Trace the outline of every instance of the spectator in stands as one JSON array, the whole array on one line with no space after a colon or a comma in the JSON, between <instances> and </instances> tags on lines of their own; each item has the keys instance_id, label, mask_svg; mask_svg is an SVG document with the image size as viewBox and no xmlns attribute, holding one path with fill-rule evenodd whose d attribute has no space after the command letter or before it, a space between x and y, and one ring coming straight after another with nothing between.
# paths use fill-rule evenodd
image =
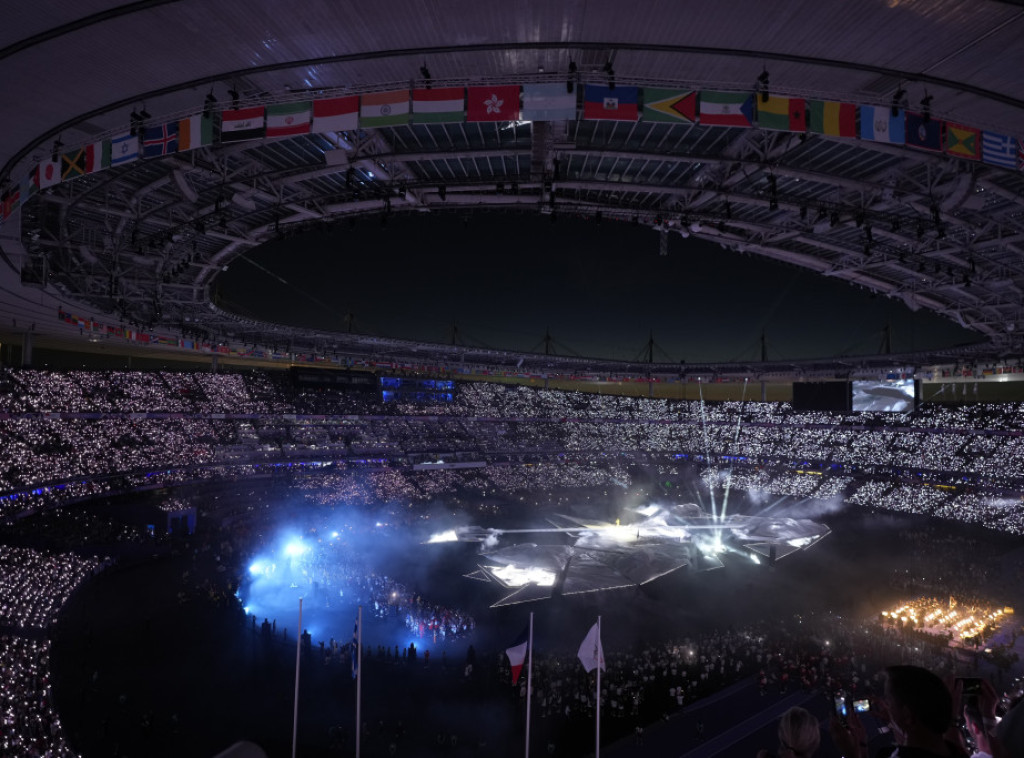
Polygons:
<instances>
[{"instance_id":1,"label":"spectator in stands","mask_svg":"<svg viewBox=\"0 0 1024 758\"><path fill-rule=\"evenodd\" d=\"M779 743L778 758L812 758L816 753L820 743L820 731L818 721L811 713L800 707L792 707L782 715L778 728L778 737ZM772 758L770 753L763 749L758 754L758 758Z\"/></svg>"}]
</instances>

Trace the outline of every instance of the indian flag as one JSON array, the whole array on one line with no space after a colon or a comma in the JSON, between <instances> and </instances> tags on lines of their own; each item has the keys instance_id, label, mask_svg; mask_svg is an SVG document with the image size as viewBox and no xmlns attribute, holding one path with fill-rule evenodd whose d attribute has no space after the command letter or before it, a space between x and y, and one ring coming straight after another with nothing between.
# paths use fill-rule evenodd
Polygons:
<instances>
[{"instance_id":1,"label":"indian flag","mask_svg":"<svg viewBox=\"0 0 1024 758\"><path fill-rule=\"evenodd\" d=\"M367 128L405 124L409 122L409 90L403 90L361 95L360 100L360 111L359 126Z\"/></svg>"},{"instance_id":2,"label":"indian flag","mask_svg":"<svg viewBox=\"0 0 1024 758\"><path fill-rule=\"evenodd\" d=\"M465 121L465 90L459 86L454 88L428 89L417 89L413 91L413 99L412 122L417 123L437 123L460 122Z\"/></svg>"},{"instance_id":3,"label":"indian flag","mask_svg":"<svg viewBox=\"0 0 1024 758\"><path fill-rule=\"evenodd\" d=\"M298 102L268 106L266 114L266 137L282 137L310 133L311 109L311 102Z\"/></svg>"}]
</instances>

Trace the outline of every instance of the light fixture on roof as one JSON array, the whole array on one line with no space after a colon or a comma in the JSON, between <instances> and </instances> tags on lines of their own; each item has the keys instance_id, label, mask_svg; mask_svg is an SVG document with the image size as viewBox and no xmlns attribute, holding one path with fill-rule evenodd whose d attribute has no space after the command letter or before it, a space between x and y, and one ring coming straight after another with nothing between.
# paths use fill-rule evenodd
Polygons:
<instances>
[{"instance_id":1,"label":"light fixture on roof","mask_svg":"<svg viewBox=\"0 0 1024 758\"><path fill-rule=\"evenodd\" d=\"M211 89L207 94L204 101L203 117L209 119L212 115L213 108L218 102L213 93L212 87Z\"/></svg>"},{"instance_id":2,"label":"light fixture on roof","mask_svg":"<svg viewBox=\"0 0 1024 758\"><path fill-rule=\"evenodd\" d=\"M891 103L891 113L893 117L898 117L901 106L902 107L904 98L906 94L905 89L900 85L894 94Z\"/></svg>"},{"instance_id":3,"label":"light fixture on roof","mask_svg":"<svg viewBox=\"0 0 1024 758\"><path fill-rule=\"evenodd\" d=\"M431 73L425 62L420 68L420 75L424 81L424 85L426 89L431 89L432 85L432 78Z\"/></svg>"},{"instance_id":4,"label":"light fixture on roof","mask_svg":"<svg viewBox=\"0 0 1024 758\"><path fill-rule=\"evenodd\" d=\"M238 91L233 88L228 90L228 94L231 99L232 109L237 110L239 105L240 96Z\"/></svg>"},{"instance_id":5,"label":"light fixture on roof","mask_svg":"<svg viewBox=\"0 0 1024 758\"><path fill-rule=\"evenodd\" d=\"M603 70L607 76L607 83L608 89L613 90L615 89L615 72L611 60L607 60L603 67Z\"/></svg>"},{"instance_id":6,"label":"light fixture on roof","mask_svg":"<svg viewBox=\"0 0 1024 758\"><path fill-rule=\"evenodd\" d=\"M63 144L59 137L54 140L52 147L51 157L53 161L57 161L60 156L60 152Z\"/></svg>"},{"instance_id":7,"label":"light fixture on roof","mask_svg":"<svg viewBox=\"0 0 1024 758\"><path fill-rule=\"evenodd\" d=\"M566 84L567 93L573 93L575 81L578 74L578 68L576 62L570 59L568 70L568 76Z\"/></svg>"},{"instance_id":8,"label":"light fixture on roof","mask_svg":"<svg viewBox=\"0 0 1024 758\"><path fill-rule=\"evenodd\" d=\"M926 93L920 102L922 122L926 124L931 121L931 105L933 98L933 96Z\"/></svg>"},{"instance_id":9,"label":"light fixture on roof","mask_svg":"<svg viewBox=\"0 0 1024 758\"><path fill-rule=\"evenodd\" d=\"M770 96L769 91L769 83L770 75L765 67L757 79L757 89L761 95L761 101L765 103L768 102Z\"/></svg>"}]
</instances>

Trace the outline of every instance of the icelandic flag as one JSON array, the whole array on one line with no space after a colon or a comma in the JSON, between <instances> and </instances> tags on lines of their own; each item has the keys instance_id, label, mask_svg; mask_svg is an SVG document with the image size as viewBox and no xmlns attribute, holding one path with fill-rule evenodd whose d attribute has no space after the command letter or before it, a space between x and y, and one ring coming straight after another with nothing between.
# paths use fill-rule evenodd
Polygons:
<instances>
[{"instance_id":1,"label":"icelandic flag","mask_svg":"<svg viewBox=\"0 0 1024 758\"><path fill-rule=\"evenodd\" d=\"M358 675L359 663L359 635L358 618L354 625L351 664L352 678L356 679Z\"/></svg>"},{"instance_id":2,"label":"icelandic flag","mask_svg":"<svg viewBox=\"0 0 1024 758\"><path fill-rule=\"evenodd\" d=\"M526 659L529 637L529 626L527 625L509 648L505 650L510 663L512 676L512 684L516 685Z\"/></svg>"},{"instance_id":3,"label":"icelandic flag","mask_svg":"<svg viewBox=\"0 0 1024 758\"><path fill-rule=\"evenodd\" d=\"M596 622L590 630L584 639L578 651L578 657L588 674L600 666L602 671L606 670L605 661L598 625Z\"/></svg>"},{"instance_id":4,"label":"icelandic flag","mask_svg":"<svg viewBox=\"0 0 1024 758\"><path fill-rule=\"evenodd\" d=\"M178 137L179 125L176 121L151 127L144 128L142 138L142 153L145 158L157 157L172 154L178 152Z\"/></svg>"}]
</instances>

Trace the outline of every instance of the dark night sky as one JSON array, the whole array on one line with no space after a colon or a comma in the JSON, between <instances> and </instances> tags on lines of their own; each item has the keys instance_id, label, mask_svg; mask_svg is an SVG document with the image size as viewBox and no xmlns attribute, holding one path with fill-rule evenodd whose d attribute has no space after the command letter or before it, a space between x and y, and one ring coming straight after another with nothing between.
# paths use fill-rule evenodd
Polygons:
<instances>
[{"instance_id":1,"label":"dark night sky","mask_svg":"<svg viewBox=\"0 0 1024 758\"><path fill-rule=\"evenodd\" d=\"M555 352L631 360L643 353L651 329L657 346L656 360L691 362L753 360L760 355L760 332L766 331L769 359L793 359L878 353L886 323L892 324L893 351L929 349L978 340L975 334L926 311L911 312L902 303L780 263L727 251L712 243L670 235L669 256L658 256L658 234L645 226L561 218L555 223L540 214L394 215L384 228L375 218L270 243L233 262L217 282L226 306L260 319L321 329L345 330L345 314L354 313L356 332L449 343L454 321L464 342L505 349L541 351L546 327L560 346Z\"/></svg>"}]
</instances>

